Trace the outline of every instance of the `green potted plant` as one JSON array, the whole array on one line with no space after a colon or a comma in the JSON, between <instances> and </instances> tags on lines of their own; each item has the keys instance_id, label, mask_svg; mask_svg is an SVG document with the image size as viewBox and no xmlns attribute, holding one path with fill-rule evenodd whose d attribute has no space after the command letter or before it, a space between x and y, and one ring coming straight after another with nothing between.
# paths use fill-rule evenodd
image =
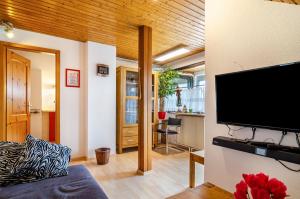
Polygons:
<instances>
[{"instance_id":1,"label":"green potted plant","mask_svg":"<svg viewBox=\"0 0 300 199\"><path fill-rule=\"evenodd\" d=\"M166 113L164 110L165 102L165 98L169 96L174 94L176 91L175 87L176 87L174 80L179 77L179 75L178 71L175 70L170 68L168 68L159 73L159 80L158 91L158 95L160 102L159 110L158 115L159 113L159 119L165 119Z\"/></svg>"}]
</instances>

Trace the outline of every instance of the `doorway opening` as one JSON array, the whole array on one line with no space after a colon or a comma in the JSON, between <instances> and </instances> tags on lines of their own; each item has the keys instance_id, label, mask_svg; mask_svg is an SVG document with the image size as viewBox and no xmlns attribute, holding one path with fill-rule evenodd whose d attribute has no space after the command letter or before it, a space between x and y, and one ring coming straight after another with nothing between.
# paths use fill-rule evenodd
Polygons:
<instances>
[{"instance_id":1,"label":"doorway opening","mask_svg":"<svg viewBox=\"0 0 300 199\"><path fill-rule=\"evenodd\" d=\"M2 65L0 75L3 80L0 82L2 91L0 97L3 102L0 106L0 109L3 110L0 116L1 123L0 126L1 131L0 136L0 140L6 141L23 142L27 134L30 134L37 138L60 144L60 51L56 50L16 44L3 42L0 43L2 53L0 57Z\"/></svg>"}]
</instances>

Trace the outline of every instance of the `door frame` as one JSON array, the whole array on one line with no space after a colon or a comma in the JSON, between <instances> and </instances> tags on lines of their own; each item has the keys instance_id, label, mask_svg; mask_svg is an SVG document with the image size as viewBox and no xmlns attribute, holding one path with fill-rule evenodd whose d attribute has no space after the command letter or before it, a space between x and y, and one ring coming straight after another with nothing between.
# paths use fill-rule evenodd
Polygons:
<instances>
[{"instance_id":1,"label":"door frame","mask_svg":"<svg viewBox=\"0 0 300 199\"><path fill-rule=\"evenodd\" d=\"M42 52L55 54L55 86L56 92L55 90L56 95L55 108L56 106L55 114L56 118L55 125L56 123L55 130L56 128L55 137L55 143L60 144L60 51L58 50L33 46L14 43L0 41L0 141L6 141L7 137L6 130L6 98L7 100L6 91L6 64L7 50L12 49L38 53Z\"/></svg>"}]
</instances>

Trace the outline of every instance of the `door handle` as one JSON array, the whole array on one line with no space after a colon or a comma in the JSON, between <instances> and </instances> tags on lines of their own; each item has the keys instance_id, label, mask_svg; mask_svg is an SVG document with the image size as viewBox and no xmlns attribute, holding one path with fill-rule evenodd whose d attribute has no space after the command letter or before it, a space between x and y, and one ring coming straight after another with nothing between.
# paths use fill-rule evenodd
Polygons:
<instances>
[{"instance_id":1,"label":"door handle","mask_svg":"<svg viewBox=\"0 0 300 199\"><path fill-rule=\"evenodd\" d=\"M27 107L32 107L32 105L30 104L27 105L25 104L22 106Z\"/></svg>"}]
</instances>

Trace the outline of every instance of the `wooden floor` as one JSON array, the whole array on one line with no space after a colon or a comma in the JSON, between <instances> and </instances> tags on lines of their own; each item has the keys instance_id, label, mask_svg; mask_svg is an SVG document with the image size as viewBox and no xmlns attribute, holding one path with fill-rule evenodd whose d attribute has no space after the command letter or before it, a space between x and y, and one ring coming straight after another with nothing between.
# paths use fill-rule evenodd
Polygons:
<instances>
[{"instance_id":1,"label":"wooden floor","mask_svg":"<svg viewBox=\"0 0 300 199\"><path fill-rule=\"evenodd\" d=\"M153 171L144 176L140 176L136 175L137 165L137 152L131 152L112 156L111 156L109 164L102 166L97 166L95 160L91 160L83 162L75 162L71 164L82 164L86 166L107 194L109 198L114 199L159 199L168 197L183 191L188 188L189 160L189 154L185 152L179 154L169 155L163 155L153 152ZM196 171L196 185L203 184L203 166L197 164Z\"/></svg>"}]
</instances>

